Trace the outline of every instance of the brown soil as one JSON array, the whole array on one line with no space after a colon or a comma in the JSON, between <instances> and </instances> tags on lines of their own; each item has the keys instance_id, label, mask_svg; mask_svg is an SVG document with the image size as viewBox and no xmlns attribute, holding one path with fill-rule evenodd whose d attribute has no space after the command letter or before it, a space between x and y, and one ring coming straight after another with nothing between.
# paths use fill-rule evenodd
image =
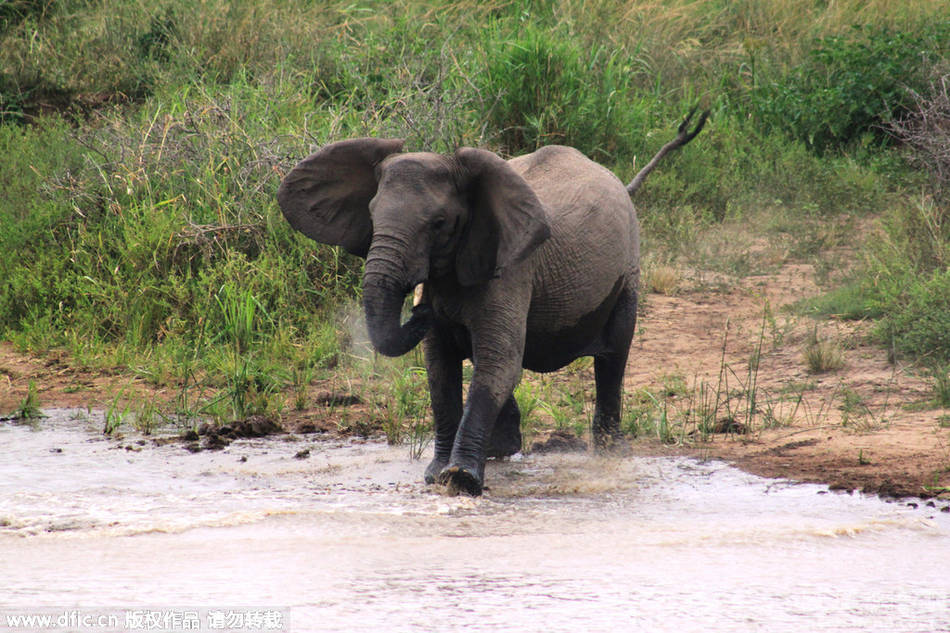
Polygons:
<instances>
[{"instance_id":1,"label":"brown soil","mask_svg":"<svg viewBox=\"0 0 950 633\"><path fill-rule=\"evenodd\" d=\"M887 351L867 341L871 324L831 320L819 321L794 315L784 307L817 293L812 265L788 264L775 274L750 277L719 286L729 290L709 289L708 283L674 296L649 295L628 366L626 389L660 388L674 376L684 377L691 393L670 399L684 401L682 407L696 406L698 384L715 391L722 367L729 393L741 392L750 383L749 361L761 343L756 381L756 412L747 425L747 400L737 397L739 415L718 420L721 434L710 434L675 447L652 447L656 452L676 452L723 459L758 475L829 484L833 489L856 490L888 496L950 497L950 417L947 409L934 408L932 386L914 366L889 362ZM810 374L803 353L817 332L817 337L840 345L845 363L839 370Z\"/></svg>"},{"instance_id":2,"label":"brown soil","mask_svg":"<svg viewBox=\"0 0 950 633\"><path fill-rule=\"evenodd\" d=\"M0 341L0 421L13 416L27 396L32 382L40 408L85 408L91 410L106 410L110 407L131 405L131 412L136 413L136 403L151 401L161 410L173 411L178 389L157 387L124 371L76 368L65 351L53 350L42 357L19 352L9 343ZM242 437L258 437L285 430L303 433L345 432L368 435L379 431L370 418L369 409L358 396L334 391L335 381L313 381L309 400L315 407L301 411L291 410L283 415L279 425L256 416L222 427L204 424L178 438L160 438L161 443L172 439L194 444L193 449L201 441L200 448L220 448L214 443ZM347 407L355 421L351 426L342 427L334 414Z\"/></svg>"},{"instance_id":3,"label":"brown soil","mask_svg":"<svg viewBox=\"0 0 950 633\"><path fill-rule=\"evenodd\" d=\"M721 406L712 434L684 433L675 446L643 440L634 443L639 452L688 454L727 460L748 471L766 476L825 483L836 489L858 490L892 496L950 497L950 434L948 410L931 407L931 385L913 366L889 363L887 352L867 341L868 323L817 321L791 314L782 308L817 290L811 265L789 263L773 274L726 280L709 276L688 281L689 288L672 295L648 294L630 356L626 384L628 395L643 389L669 394L667 401L672 416L696 409L702 394L728 394L732 415ZM0 345L0 415L15 410L34 381L41 406L107 408L119 393L125 402L144 397L170 403L176 395L171 390L154 388L124 373L77 370L65 354L54 352L42 358L22 354L6 343ZM371 407L330 383L312 383L309 398L313 408L285 413L281 425L298 432L378 433ZM808 372L802 353L814 333L843 347L844 367L817 375ZM756 383L756 406L751 418L748 414L749 359L761 345ZM573 378L593 382L589 367ZM342 426L338 418L344 409L348 422Z\"/></svg>"}]
</instances>

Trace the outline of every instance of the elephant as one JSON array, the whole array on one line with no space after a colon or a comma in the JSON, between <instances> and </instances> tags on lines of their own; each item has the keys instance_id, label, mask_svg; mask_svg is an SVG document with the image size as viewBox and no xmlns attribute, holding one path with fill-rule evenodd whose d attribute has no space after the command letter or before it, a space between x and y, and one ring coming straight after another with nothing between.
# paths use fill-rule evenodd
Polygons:
<instances>
[{"instance_id":1,"label":"elephant","mask_svg":"<svg viewBox=\"0 0 950 633\"><path fill-rule=\"evenodd\" d=\"M371 343L383 356L400 356L423 341L434 426L434 455L424 472L425 483L442 483L451 494L482 495L486 458L512 455L521 449L520 414L514 393L523 369L550 373L585 355L594 357L596 400L591 432L594 448L608 450L622 438L620 423L623 376L636 323L639 279L639 225L631 197L665 154L689 142L704 126L709 111L689 130L695 107L680 125L677 133L626 186L610 171L571 147L552 145L507 161L491 151L463 146L450 155L403 151L400 139L360 138L331 143L299 162L281 181L277 194L278 205L292 227L318 242L339 246L365 260L362 302ZM403 324L401 314L405 297L422 283L422 300ZM471 359L473 370L465 404L462 398L463 360Z\"/></svg>"}]
</instances>

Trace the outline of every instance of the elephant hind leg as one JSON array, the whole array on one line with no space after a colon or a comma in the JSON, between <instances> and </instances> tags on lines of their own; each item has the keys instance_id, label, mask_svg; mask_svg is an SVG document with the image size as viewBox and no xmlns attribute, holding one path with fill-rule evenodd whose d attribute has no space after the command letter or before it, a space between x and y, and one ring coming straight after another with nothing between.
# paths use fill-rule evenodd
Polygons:
<instances>
[{"instance_id":1,"label":"elephant hind leg","mask_svg":"<svg viewBox=\"0 0 950 633\"><path fill-rule=\"evenodd\" d=\"M520 425L521 417L517 402L513 393L506 401L499 413L492 431L489 447L487 451L487 457L501 458L512 455L522 450L522 437Z\"/></svg>"},{"instance_id":2,"label":"elephant hind leg","mask_svg":"<svg viewBox=\"0 0 950 633\"><path fill-rule=\"evenodd\" d=\"M607 350L595 357L594 363L596 390L596 405L591 429L594 448L599 451L609 450L622 447L622 434L620 422L623 380L631 342L636 325L637 307L637 298L636 291L628 288L623 291L605 327L604 336Z\"/></svg>"}]
</instances>

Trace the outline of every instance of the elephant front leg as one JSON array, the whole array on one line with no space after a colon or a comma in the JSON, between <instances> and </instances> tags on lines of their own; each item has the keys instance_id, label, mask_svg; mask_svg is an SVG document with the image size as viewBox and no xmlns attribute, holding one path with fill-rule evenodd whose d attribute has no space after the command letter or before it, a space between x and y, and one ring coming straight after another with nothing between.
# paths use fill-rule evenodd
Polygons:
<instances>
[{"instance_id":1,"label":"elephant front leg","mask_svg":"<svg viewBox=\"0 0 950 633\"><path fill-rule=\"evenodd\" d=\"M424 341L424 348L433 415L435 437L434 444L434 457L425 470L424 481L428 484L436 483L441 472L449 463L457 431L462 414L462 355L451 341L451 337L436 325L428 332Z\"/></svg>"},{"instance_id":2,"label":"elephant front leg","mask_svg":"<svg viewBox=\"0 0 950 633\"><path fill-rule=\"evenodd\" d=\"M503 399L495 397L488 389L476 387L473 383L456 436L449 463L440 473L439 481L446 486L450 494L466 493L474 497L482 494L487 447L495 421L502 407Z\"/></svg>"},{"instance_id":3,"label":"elephant front leg","mask_svg":"<svg viewBox=\"0 0 950 633\"><path fill-rule=\"evenodd\" d=\"M440 472L439 481L445 485L450 493L462 492L474 496L481 495L483 488L486 455L496 421L509 398L517 409L512 394L521 374L525 343L526 321L530 300L530 286L520 283L518 274L511 274L506 280L500 279L489 285L477 295L478 316L468 325L474 371L462 415L458 426L448 465ZM505 417L511 422L512 415Z\"/></svg>"},{"instance_id":4,"label":"elephant front leg","mask_svg":"<svg viewBox=\"0 0 950 633\"><path fill-rule=\"evenodd\" d=\"M474 496L480 495L483 489L485 462L494 427L509 398L517 410L511 395L520 375L521 354L514 354L496 371L481 371L477 361L472 383L455 439L449 463L440 473L439 479L453 495L461 492Z\"/></svg>"}]
</instances>

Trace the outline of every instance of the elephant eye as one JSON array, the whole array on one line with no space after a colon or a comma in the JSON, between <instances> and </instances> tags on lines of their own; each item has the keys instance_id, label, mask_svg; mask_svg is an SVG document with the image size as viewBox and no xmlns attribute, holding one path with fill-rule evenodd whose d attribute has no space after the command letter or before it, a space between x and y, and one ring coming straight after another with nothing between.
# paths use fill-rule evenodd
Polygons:
<instances>
[{"instance_id":1,"label":"elephant eye","mask_svg":"<svg viewBox=\"0 0 950 633\"><path fill-rule=\"evenodd\" d=\"M446 218L443 216L439 216L434 219L431 224L432 228L436 230L441 230L445 226L446 222Z\"/></svg>"}]
</instances>

